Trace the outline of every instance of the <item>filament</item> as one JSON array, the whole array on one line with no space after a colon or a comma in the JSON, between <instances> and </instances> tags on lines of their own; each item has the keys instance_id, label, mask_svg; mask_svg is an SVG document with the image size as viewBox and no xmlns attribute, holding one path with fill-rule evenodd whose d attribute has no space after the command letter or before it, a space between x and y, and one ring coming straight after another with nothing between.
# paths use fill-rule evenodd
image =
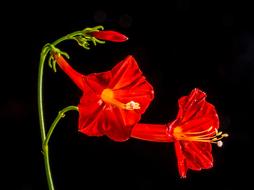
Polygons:
<instances>
[{"instance_id":1,"label":"filament","mask_svg":"<svg viewBox=\"0 0 254 190\"><path fill-rule=\"evenodd\" d=\"M225 138L223 137L228 137L228 135L227 133L219 132L215 127L214 131L212 126L205 130L200 131L188 132L183 132L181 127L179 126L178 126L174 129L173 133L174 137L178 140L192 141L203 142L215 143L219 146L222 146L222 142L221 139Z\"/></svg>"}]
</instances>

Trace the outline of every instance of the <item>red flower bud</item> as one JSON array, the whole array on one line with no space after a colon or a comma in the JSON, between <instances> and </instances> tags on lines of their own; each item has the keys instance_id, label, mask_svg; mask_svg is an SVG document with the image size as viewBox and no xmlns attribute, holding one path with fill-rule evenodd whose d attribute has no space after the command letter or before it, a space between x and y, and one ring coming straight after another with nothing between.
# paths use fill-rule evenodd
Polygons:
<instances>
[{"instance_id":1,"label":"red flower bud","mask_svg":"<svg viewBox=\"0 0 254 190\"><path fill-rule=\"evenodd\" d=\"M100 31L96 32L92 32L91 35L96 38L100 40L110 41L115 42L123 42L128 40L128 37L118 32L114 31Z\"/></svg>"}]
</instances>

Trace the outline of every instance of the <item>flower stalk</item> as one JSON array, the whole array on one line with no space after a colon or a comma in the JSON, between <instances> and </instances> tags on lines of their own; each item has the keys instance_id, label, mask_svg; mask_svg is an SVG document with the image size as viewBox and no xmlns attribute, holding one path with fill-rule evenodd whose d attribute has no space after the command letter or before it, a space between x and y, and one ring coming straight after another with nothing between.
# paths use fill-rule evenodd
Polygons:
<instances>
[{"instance_id":1,"label":"flower stalk","mask_svg":"<svg viewBox=\"0 0 254 190\"><path fill-rule=\"evenodd\" d=\"M53 132L57 124L66 112L73 110L79 110L74 106L70 106L60 111L58 115L51 126L46 136L46 133L44 117L43 104L43 83L44 71L45 61L48 55L49 55L49 65L56 71L55 63L54 59L50 59L52 55L49 54L53 51L59 54L65 55L68 58L68 54L65 53L54 47L60 43L67 40L73 40L77 41L79 45L86 49L89 49L89 44L90 40L95 46L97 42L98 43L104 43L104 41L99 40L94 37L89 33L93 32L97 32L103 29L102 25L92 28L86 28L83 30L74 32L62 37L51 43L46 44L42 49L40 56L39 66L38 71L38 82L37 86L38 100L37 98L38 106L39 122L41 137L42 147L44 158L44 162L46 174L49 190L54 190L54 186L50 168L49 157L49 150L48 143Z\"/></svg>"}]
</instances>

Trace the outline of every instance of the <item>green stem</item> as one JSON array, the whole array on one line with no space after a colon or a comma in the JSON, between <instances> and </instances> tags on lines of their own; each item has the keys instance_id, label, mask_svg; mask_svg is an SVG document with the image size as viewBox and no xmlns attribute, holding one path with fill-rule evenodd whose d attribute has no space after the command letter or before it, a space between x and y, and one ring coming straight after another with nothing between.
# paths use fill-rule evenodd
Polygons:
<instances>
[{"instance_id":1,"label":"green stem","mask_svg":"<svg viewBox=\"0 0 254 190\"><path fill-rule=\"evenodd\" d=\"M44 158L44 162L46 174L49 190L54 190L54 187L51 173L50 168L49 161L48 146L44 146L44 142L46 138L45 125L44 121L43 106L43 93L42 95L43 87L43 77L44 65L46 57L50 50L50 49L45 46L44 46L41 53L39 66L38 79L38 104L39 120L41 136L42 146Z\"/></svg>"},{"instance_id":2,"label":"green stem","mask_svg":"<svg viewBox=\"0 0 254 190\"><path fill-rule=\"evenodd\" d=\"M38 104L39 120L41 135L42 144L45 141L46 137L45 127L43 109L43 77L45 61L46 58L51 49L47 46L44 46L41 53L39 65L38 80ZM62 42L63 41L72 39L73 36L81 34L81 31L77 31L67 35L53 42L52 45L55 46Z\"/></svg>"},{"instance_id":3,"label":"green stem","mask_svg":"<svg viewBox=\"0 0 254 190\"><path fill-rule=\"evenodd\" d=\"M78 31L74 32L62 37L63 38L60 38L53 42L53 43L51 44L55 46L63 41L68 40L72 40L73 38L73 36L82 35L82 31Z\"/></svg>"},{"instance_id":4,"label":"green stem","mask_svg":"<svg viewBox=\"0 0 254 190\"><path fill-rule=\"evenodd\" d=\"M49 49L44 47L42 50L40 58L39 68L38 77L38 104L39 120L41 136L42 144L46 138L45 127L44 121L43 106L43 97L42 93L43 89L43 77L44 65L45 59L49 51Z\"/></svg>"},{"instance_id":5,"label":"green stem","mask_svg":"<svg viewBox=\"0 0 254 190\"><path fill-rule=\"evenodd\" d=\"M48 132L45 140L43 145L46 146L48 146L48 143L53 132L56 126L61 119L61 118L65 117L65 113L69 111L76 110L74 111L78 111L78 107L76 106L69 106L65 108L60 111L59 112L57 116L51 126Z\"/></svg>"},{"instance_id":6,"label":"green stem","mask_svg":"<svg viewBox=\"0 0 254 190\"><path fill-rule=\"evenodd\" d=\"M45 168L47 181L49 189L50 190L54 190L54 186L52 177L50 168L49 157L48 144L47 146L43 145L43 149L44 161Z\"/></svg>"},{"instance_id":7,"label":"green stem","mask_svg":"<svg viewBox=\"0 0 254 190\"><path fill-rule=\"evenodd\" d=\"M79 111L77 106L69 106L60 111L59 112L57 116L51 126L48 132L42 148L43 148L44 162L46 174L49 190L54 190L54 186L52 177L51 172L49 158L49 152L48 143L53 132L59 121L64 117L66 112L73 110Z\"/></svg>"},{"instance_id":8,"label":"green stem","mask_svg":"<svg viewBox=\"0 0 254 190\"><path fill-rule=\"evenodd\" d=\"M54 187L51 173L50 168L49 161L48 146L49 145L45 146L46 134L44 118L43 105L43 76L44 70L45 60L48 54L51 50L49 46L44 46L41 53L40 58L38 73L38 101L38 105L39 121L41 137L42 144L43 148L44 156L44 161L47 179L48 185L50 190L54 190ZM56 46L58 44L63 41L71 39L74 35L78 35L81 34L81 31L77 31L67 35L53 42L52 45Z\"/></svg>"},{"instance_id":9,"label":"green stem","mask_svg":"<svg viewBox=\"0 0 254 190\"><path fill-rule=\"evenodd\" d=\"M48 144L50 138L54 130L54 129L59 121L64 115L65 112L72 110L78 110L78 108L74 106L70 106L60 111L57 117L54 121L49 130L46 137L46 134L43 107L43 77L45 61L46 58L52 49L52 47L54 47L60 43L67 40L76 40L79 44L80 45L87 49L89 49L87 45L83 42L90 41L101 43L103 43L103 41L96 40L90 37L86 36L86 32L90 32L97 31L104 28L101 26L96 26L98 27L91 28L87 28L87 30L77 31L64 36L58 39L52 43L50 44L46 44L42 49L42 51L40 57L38 76L38 105L39 121L41 137L44 159L45 169L47 178L48 186L50 190L54 190L54 187L51 172L50 170ZM83 41L77 41L77 37L81 37L81 40L83 37Z\"/></svg>"}]
</instances>

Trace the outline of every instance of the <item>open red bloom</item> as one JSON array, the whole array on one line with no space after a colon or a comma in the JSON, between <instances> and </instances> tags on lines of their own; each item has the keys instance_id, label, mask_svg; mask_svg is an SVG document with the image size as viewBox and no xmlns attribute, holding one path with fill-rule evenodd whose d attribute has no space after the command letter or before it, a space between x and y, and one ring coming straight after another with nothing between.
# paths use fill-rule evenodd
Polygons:
<instances>
[{"instance_id":1,"label":"open red bloom","mask_svg":"<svg viewBox=\"0 0 254 190\"><path fill-rule=\"evenodd\" d=\"M140 120L141 116L145 111L154 97L153 87L146 80L138 66L135 60L131 55L127 57L119 63L110 71L99 73L95 73L87 75L83 75L73 70L62 56L55 55L55 58L58 64L63 70L76 84L83 92L83 95L78 106L80 115L79 118L79 131L91 136L99 136L106 135L116 141L126 141L130 136L131 131L134 125Z\"/></svg>"},{"instance_id":2,"label":"open red bloom","mask_svg":"<svg viewBox=\"0 0 254 190\"><path fill-rule=\"evenodd\" d=\"M206 94L198 89L193 89L189 96L185 96L179 99L179 111L176 120L169 124L169 134L175 138L175 149L178 161L178 169L181 177L186 177L186 173L188 169L197 170L205 169L213 167L213 158L211 152L211 143L216 142L221 143L220 138L222 138L221 133L218 133L219 123L219 119L215 107L211 104L206 101Z\"/></svg>"},{"instance_id":3,"label":"open red bloom","mask_svg":"<svg viewBox=\"0 0 254 190\"><path fill-rule=\"evenodd\" d=\"M92 32L91 35L98 39L103 40L115 42L123 42L128 40L128 37L120 33L115 31L106 30L104 31L100 31Z\"/></svg>"},{"instance_id":4,"label":"open red bloom","mask_svg":"<svg viewBox=\"0 0 254 190\"><path fill-rule=\"evenodd\" d=\"M194 89L190 94L179 99L179 111L176 119L172 122L166 125L152 124L137 124L133 129L131 137L152 141L159 142L174 142L175 146L175 149L178 161L178 167L179 173L181 177L186 177L187 169L198 170L205 169L213 167L213 158L211 152L211 143L217 143L220 147L222 144L221 139L227 136L227 134L222 134L222 132L218 132L219 124L219 119L215 107L211 104L206 101L206 94L198 89Z\"/></svg>"}]
</instances>

